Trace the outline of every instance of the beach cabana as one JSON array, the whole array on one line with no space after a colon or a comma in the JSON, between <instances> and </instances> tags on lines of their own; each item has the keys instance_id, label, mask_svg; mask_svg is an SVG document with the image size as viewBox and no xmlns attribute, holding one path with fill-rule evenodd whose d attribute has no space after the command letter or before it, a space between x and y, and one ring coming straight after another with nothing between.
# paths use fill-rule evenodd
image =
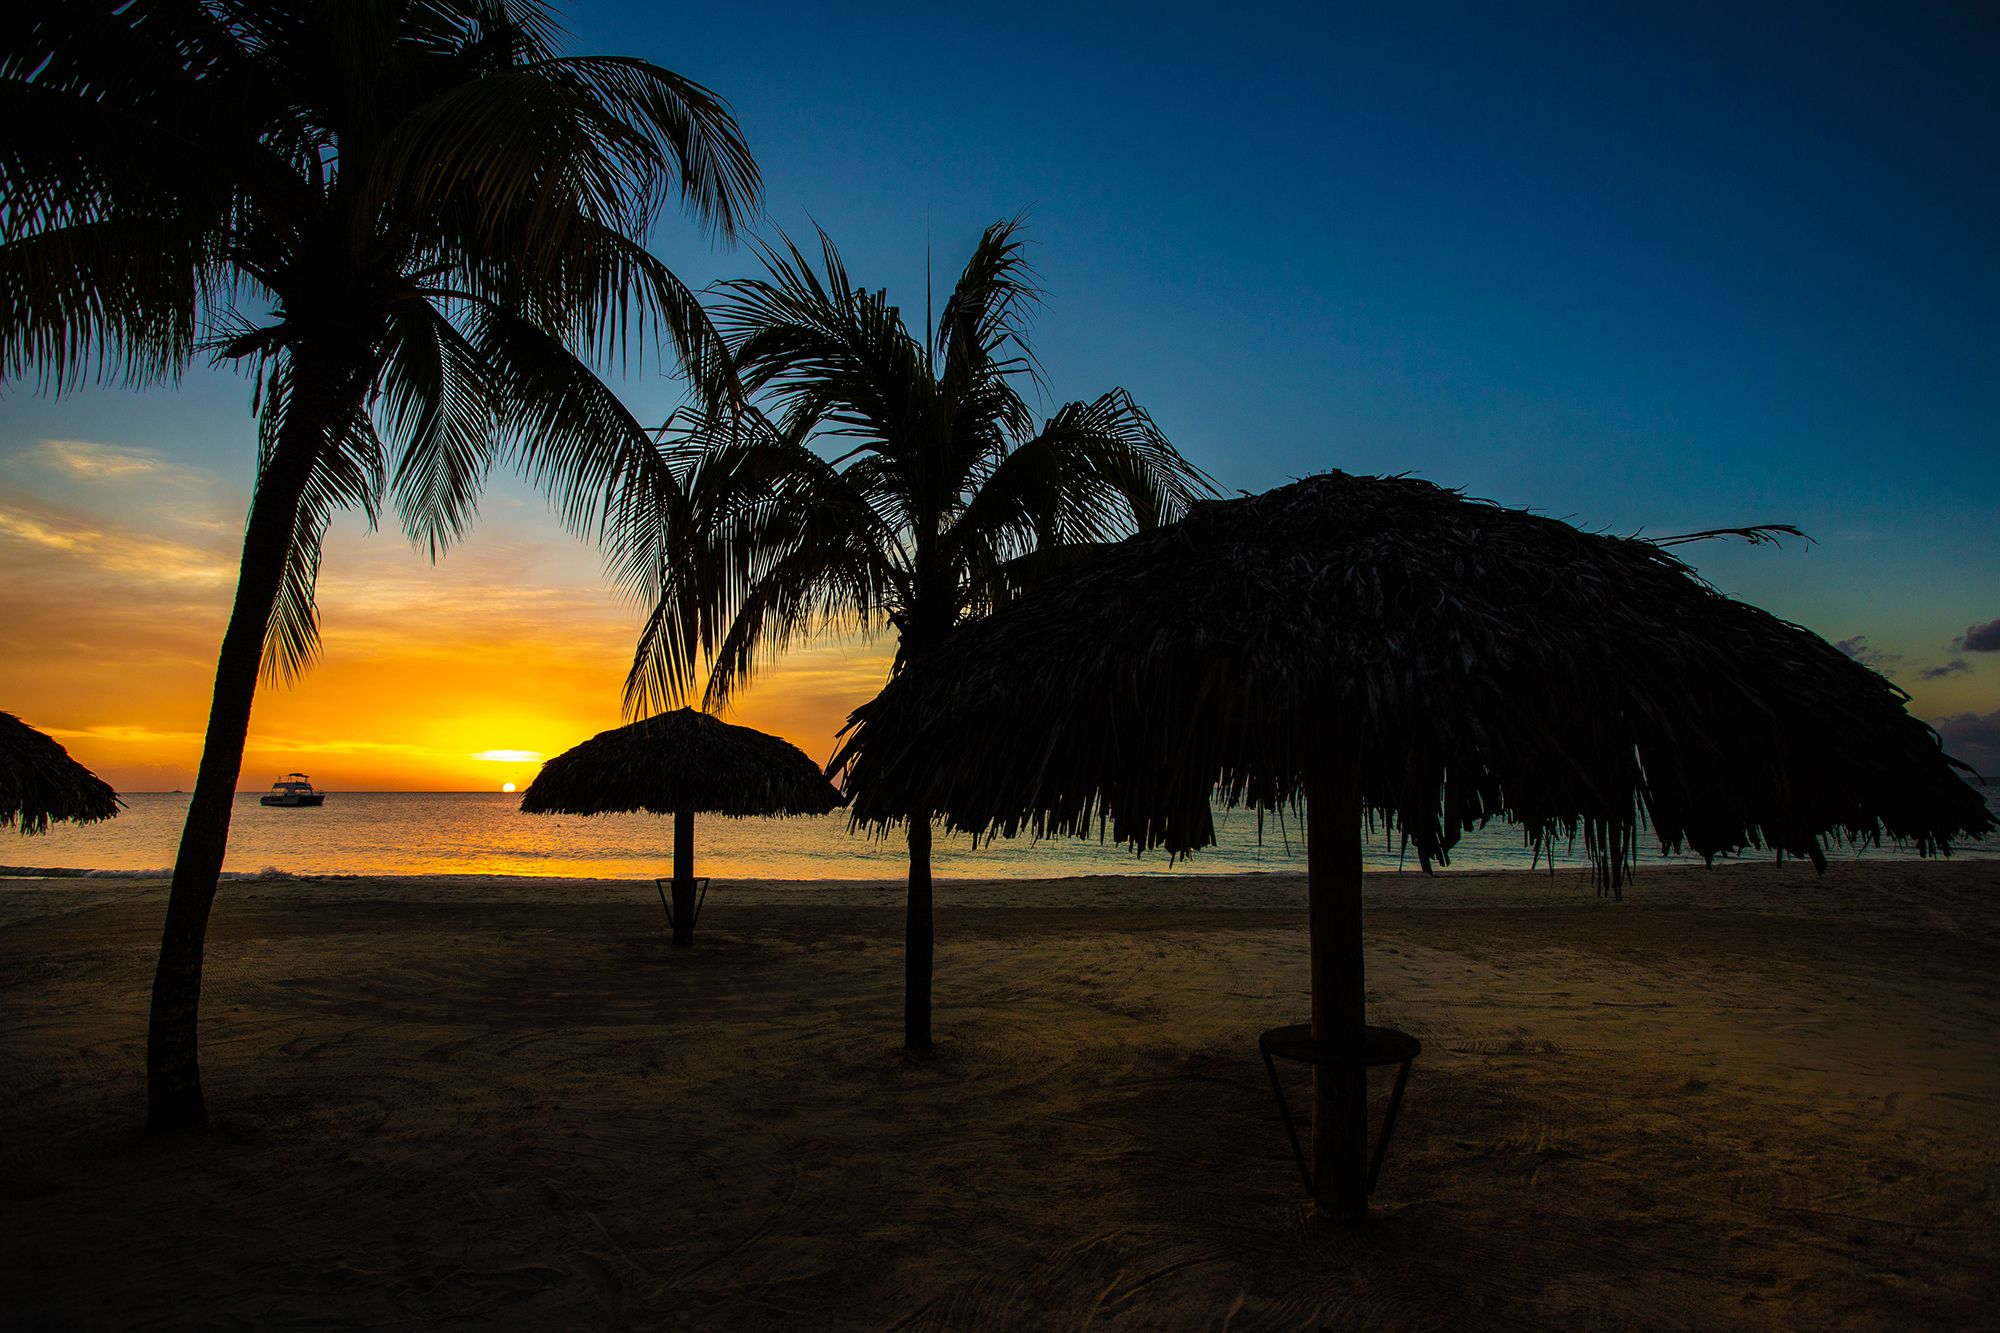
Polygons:
<instances>
[{"instance_id":1,"label":"beach cabana","mask_svg":"<svg viewBox=\"0 0 2000 1333\"><path fill-rule=\"evenodd\" d=\"M690 947L699 906L693 867L694 815L699 812L738 817L826 813L840 804L841 798L807 754L780 738L684 707L604 732L547 761L523 795L520 807L526 813L596 814L641 811L674 816L672 901L667 910L676 946Z\"/></svg>"},{"instance_id":2,"label":"beach cabana","mask_svg":"<svg viewBox=\"0 0 2000 1333\"><path fill-rule=\"evenodd\" d=\"M18 825L23 834L44 834L52 820L85 823L113 818L124 807L111 787L71 757L60 743L8 713L0 712L0 829Z\"/></svg>"},{"instance_id":3,"label":"beach cabana","mask_svg":"<svg viewBox=\"0 0 2000 1333\"><path fill-rule=\"evenodd\" d=\"M1138 848L1190 853L1213 840L1210 794L1265 810L1303 803L1307 825L1314 1116L1310 1180L1321 1208L1340 1217L1365 1212L1368 1174L1361 887L1363 818L1415 853L1424 870L1445 862L1462 831L1499 817L1544 851L1582 846L1602 891L1622 893L1642 829L1665 848L1710 856L1757 847L1823 864L1828 845L1898 839L1929 855L1991 826L1989 812L1897 687L1804 629L1718 593L1659 544L1596 534L1417 481L1327 473L1249 498L1198 504L1183 521L1074 558L1012 606L958 632L852 716L836 761L859 823L890 824L908 809L935 809L950 830L980 836L1104 834Z\"/></svg>"}]
</instances>

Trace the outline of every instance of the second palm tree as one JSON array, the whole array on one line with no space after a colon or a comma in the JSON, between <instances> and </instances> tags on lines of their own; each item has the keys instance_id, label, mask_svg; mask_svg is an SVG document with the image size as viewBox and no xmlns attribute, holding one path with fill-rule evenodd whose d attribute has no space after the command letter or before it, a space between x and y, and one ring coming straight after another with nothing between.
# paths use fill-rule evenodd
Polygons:
<instances>
[{"instance_id":1,"label":"second palm tree","mask_svg":"<svg viewBox=\"0 0 2000 1333\"><path fill-rule=\"evenodd\" d=\"M684 417L675 454L687 501L666 561L654 572L660 594L637 648L626 691L628 710L638 714L681 702L695 690L697 663L708 660L706 703L718 707L769 657L804 636L844 627L895 632L894 673L921 669L923 656L961 624L987 613L1068 547L1116 538L1175 518L1210 487L1123 389L1065 405L1038 425L1020 387L1037 371L1023 331L1038 294L1024 258L1018 220L987 228L932 328L914 334L883 292L857 288L825 234L817 268L791 244L765 252L766 276L727 283L712 316L729 345L751 408ZM931 1049L932 904L930 811L907 811L909 853L904 1043L913 1052Z\"/></svg>"}]
</instances>

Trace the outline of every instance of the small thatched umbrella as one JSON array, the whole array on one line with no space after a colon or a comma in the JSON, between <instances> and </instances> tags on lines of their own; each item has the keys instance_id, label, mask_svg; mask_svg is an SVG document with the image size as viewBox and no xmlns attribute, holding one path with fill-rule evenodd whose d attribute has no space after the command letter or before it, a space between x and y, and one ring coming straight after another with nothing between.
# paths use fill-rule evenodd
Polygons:
<instances>
[{"instance_id":1,"label":"small thatched umbrella","mask_svg":"<svg viewBox=\"0 0 2000 1333\"><path fill-rule=\"evenodd\" d=\"M1824 842L1906 839L1926 854L1991 827L1991 816L1896 687L1807 631L1718 593L1656 544L1595 534L1409 479L1356 477L1334 472L1245 499L1200 504L1181 522L1078 557L1016 604L957 633L854 715L839 756L858 822L888 823L910 808L938 810L950 828L979 836L1103 831L1136 847L1187 852L1213 841L1210 794L1268 809L1304 798L1307 820L1313 1039L1339 1065L1315 1068L1314 1189L1322 1208L1350 1217L1366 1209L1365 1102L1360 823L1366 812L1400 831L1426 868L1445 859L1461 831L1495 817L1518 823L1537 844L1581 839L1604 888L1623 886L1643 821L1665 847L1709 855L1762 845L1824 864Z\"/></svg>"},{"instance_id":2,"label":"small thatched umbrella","mask_svg":"<svg viewBox=\"0 0 2000 1333\"><path fill-rule=\"evenodd\" d=\"M525 813L619 813L641 810L674 816L673 903L671 912L676 946L691 947L696 910L693 867L694 815L698 812L738 817L827 813L842 799L809 756L782 739L684 708L601 733L546 762L523 796L520 807Z\"/></svg>"},{"instance_id":3,"label":"small thatched umbrella","mask_svg":"<svg viewBox=\"0 0 2000 1333\"><path fill-rule=\"evenodd\" d=\"M73 759L59 743L8 713L0 712L0 829L19 823L22 834L43 834L52 820L85 823L113 818L123 806L111 787Z\"/></svg>"}]
</instances>

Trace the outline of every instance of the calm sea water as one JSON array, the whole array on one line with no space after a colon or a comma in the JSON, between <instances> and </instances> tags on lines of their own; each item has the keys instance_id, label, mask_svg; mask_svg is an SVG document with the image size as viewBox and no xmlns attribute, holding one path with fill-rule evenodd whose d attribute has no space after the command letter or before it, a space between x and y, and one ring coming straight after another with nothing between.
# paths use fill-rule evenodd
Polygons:
<instances>
[{"instance_id":1,"label":"calm sea water","mask_svg":"<svg viewBox=\"0 0 2000 1333\"><path fill-rule=\"evenodd\" d=\"M322 808L263 808L253 792L238 795L225 871L231 873L566 876L647 879L671 871L672 820L648 815L558 816L522 814L516 796L496 793L356 793L334 793ZM1000 841L974 850L962 839L938 839L935 871L947 877L1050 877L1099 873L1209 873L1304 870L1304 846L1295 817L1265 817L1260 835L1256 812L1217 810L1219 844L1177 864L1158 851L1139 858L1123 847L1082 839ZM697 873L723 878L894 879L907 864L901 835L882 841L848 832L844 814L810 818L737 820L704 816L697 818ZM95 826L56 825L44 836L0 835L0 873L29 867L121 873L164 872L172 863L188 802L184 794L127 794L128 807L117 819ZM1454 868L1517 868L1532 863L1517 831L1497 824L1467 835L1451 857ZM1371 868L1394 868L1400 856L1377 835L1368 857ZM1992 839L1963 851L1970 856L2000 856ZM1571 855L1558 848L1557 865L1584 865L1580 847ZM1913 854L1887 847L1861 854L1871 858ZM1986 793L1990 806L2000 794L1998 785Z\"/></svg>"}]
</instances>

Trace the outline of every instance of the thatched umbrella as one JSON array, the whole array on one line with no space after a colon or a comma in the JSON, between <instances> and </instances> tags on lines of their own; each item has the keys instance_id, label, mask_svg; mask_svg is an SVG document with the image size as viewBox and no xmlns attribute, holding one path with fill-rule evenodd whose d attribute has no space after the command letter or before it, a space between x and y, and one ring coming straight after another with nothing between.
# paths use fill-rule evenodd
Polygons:
<instances>
[{"instance_id":1,"label":"thatched umbrella","mask_svg":"<svg viewBox=\"0 0 2000 1333\"><path fill-rule=\"evenodd\" d=\"M1210 794L1268 809L1304 798L1307 821L1313 1038L1341 1065L1315 1068L1314 1192L1327 1211L1351 1217L1366 1209L1360 825L1364 814L1384 819L1429 867L1444 862L1461 831L1498 816L1540 845L1581 840L1604 889L1621 890L1643 825L1666 847L1713 855L1758 846L1823 862L1827 841L1907 840L1927 854L1991 827L1991 815L1895 686L1803 629L1720 594L1654 543L1600 535L1405 478L1364 478L1333 472L1253 497L1197 505L1182 522L1079 556L1017 603L959 632L854 715L837 759L859 822L889 823L909 808L936 809L952 830L984 835L1109 832L1136 847L1186 853L1213 840Z\"/></svg>"},{"instance_id":2,"label":"thatched umbrella","mask_svg":"<svg viewBox=\"0 0 2000 1333\"><path fill-rule=\"evenodd\" d=\"M523 812L589 814L643 811L674 815L673 902L671 912L676 946L691 947L695 913L693 858L694 815L699 812L739 817L826 813L840 804L840 797L809 756L780 738L685 708L601 733L546 762L521 799Z\"/></svg>"},{"instance_id":3,"label":"thatched umbrella","mask_svg":"<svg viewBox=\"0 0 2000 1333\"><path fill-rule=\"evenodd\" d=\"M111 787L70 757L64 747L45 734L25 724L13 715L0 711L0 829L19 823L22 834L43 834L52 820L85 823L113 818L124 806Z\"/></svg>"}]
</instances>

